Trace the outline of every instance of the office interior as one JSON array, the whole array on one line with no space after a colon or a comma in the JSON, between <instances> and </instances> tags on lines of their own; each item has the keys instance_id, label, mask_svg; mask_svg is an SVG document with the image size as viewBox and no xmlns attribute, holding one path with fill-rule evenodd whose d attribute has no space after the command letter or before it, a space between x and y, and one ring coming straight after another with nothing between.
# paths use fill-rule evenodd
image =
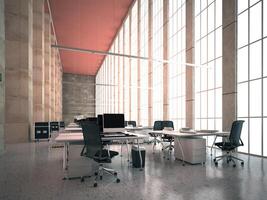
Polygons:
<instances>
[{"instance_id":1,"label":"office interior","mask_svg":"<svg viewBox=\"0 0 267 200\"><path fill-rule=\"evenodd\" d=\"M76 0L0 0L0 199L163 199L266 199L267 191L267 133L267 45L267 0L261 0ZM65 127L82 118L93 118L104 114L124 114L124 121L135 121L140 134L147 137L140 139L140 147L145 153L143 168L133 167L134 150L137 146L135 141L124 142L113 141L108 147L118 153L108 165L117 171L120 182L114 181L112 177L105 174L94 188L94 176L83 181L77 180L63 180L64 174L62 167L64 149L63 144L56 141L60 131L51 132L46 139L37 139L35 131L36 123L41 122L57 122L60 130L60 122L64 122ZM225 154L227 150L214 145L214 141L223 143L228 139L215 134L203 136L205 152L203 162L193 164L177 158L181 140L178 135L171 135L174 147L170 149L162 148L169 143L154 142L151 133L156 121L172 121L174 131L191 130L230 132L233 124L236 120L244 121L240 138L243 144L230 150L234 156L243 160L243 165L237 160L234 167L230 157L216 162L213 158ZM77 176L89 175L97 167L97 163L85 156L80 155L83 145L70 145L68 152L68 173ZM157 139L162 140L161 135L156 135Z\"/></svg>"}]
</instances>

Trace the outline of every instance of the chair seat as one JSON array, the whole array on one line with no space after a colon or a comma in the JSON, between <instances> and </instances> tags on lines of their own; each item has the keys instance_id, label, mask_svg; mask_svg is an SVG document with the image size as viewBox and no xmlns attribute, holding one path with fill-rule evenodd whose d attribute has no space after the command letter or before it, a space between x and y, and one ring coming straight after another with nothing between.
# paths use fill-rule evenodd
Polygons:
<instances>
[{"instance_id":1,"label":"chair seat","mask_svg":"<svg viewBox=\"0 0 267 200\"><path fill-rule=\"evenodd\" d=\"M229 151L234 150L237 146L234 145L229 142L218 142L214 144L216 145L216 146L223 150Z\"/></svg>"},{"instance_id":2,"label":"chair seat","mask_svg":"<svg viewBox=\"0 0 267 200\"><path fill-rule=\"evenodd\" d=\"M163 135L162 138L163 141L166 142L173 142L174 140L175 139L171 136Z\"/></svg>"},{"instance_id":3,"label":"chair seat","mask_svg":"<svg viewBox=\"0 0 267 200\"><path fill-rule=\"evenodd\" d=\"M103 148L101 157L99 157L100 151L99 151L95 154L94 161L103 163L111 163L111 159L115 156L117 156L119 153L115 151L107 151L109 150L104 149ZM108 153L109 152L109 155Z\"/></svg>"}]
</instances>

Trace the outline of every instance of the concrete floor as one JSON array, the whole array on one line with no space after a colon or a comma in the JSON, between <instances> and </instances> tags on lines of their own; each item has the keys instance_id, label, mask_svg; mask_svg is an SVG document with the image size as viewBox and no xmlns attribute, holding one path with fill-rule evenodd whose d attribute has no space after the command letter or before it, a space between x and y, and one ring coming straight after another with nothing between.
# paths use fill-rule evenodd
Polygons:
<instances>
[{"instance_id":1,"label":"concrete floor","mask_svg":"<svg viewBox=\"0 0 267 200\"><path fill-rule=\"evenodd\" d=\"M217 168L213 165L211 156L207 152L207 161L205 166L197 165L190 165L182 166L180 161L170 160L163 159L163 155L158 148L155 154L152 154L152 145L145 145L147 152L145 171L140 171L129 166L126 154L122 157L118 156L113 159L112 167L118 170L121 183L113 183L112 177L104 176L103 180L99 183L97 188L93 188L93 179L87 179L83 184L79 180L63 181L62 160L62 148L49 148L49 142L41 142L39 143L28 143L24 144L8 145L6 154L0 158L0 199L24 200L25 199L62 199L66 200L83 199L105 200L109 199L124 200L139 200L143 199L158 200L162 199L166 200L179 199L189 200L194 199L239 199L254 200L267 199L267 159L244 155L238 155L245 160L245 164L243 168L238 164L236 168L220 163ZM81 146L71 146L70 165L70 175L82 175L86 174L92 170L92 162L85 158L79 156ZM120 146L114 145L111 149L120 150Z\"/></svg>"}]
</instances>

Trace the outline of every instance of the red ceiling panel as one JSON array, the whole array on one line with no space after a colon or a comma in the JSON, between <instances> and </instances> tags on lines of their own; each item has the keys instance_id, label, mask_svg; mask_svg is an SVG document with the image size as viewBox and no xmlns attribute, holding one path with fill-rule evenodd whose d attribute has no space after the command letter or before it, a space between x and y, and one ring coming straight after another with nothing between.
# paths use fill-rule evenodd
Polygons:
<instances>
[{"instance_id":1,"label":"red ceiling panel","mask_svg":"<svg viewBox=\"0 0 267 200\"><path fill-rule=\"evenodd\" d=\"M134 0L50 0L50 3L52 15L56 32L58 44L60 45L78 48L104 51L108 50L118 30L127 14L129 8ZM60 50L60 54L64 72L70 73L90 75L95 75L105 56Z\"/></svg>"}]
</instances>

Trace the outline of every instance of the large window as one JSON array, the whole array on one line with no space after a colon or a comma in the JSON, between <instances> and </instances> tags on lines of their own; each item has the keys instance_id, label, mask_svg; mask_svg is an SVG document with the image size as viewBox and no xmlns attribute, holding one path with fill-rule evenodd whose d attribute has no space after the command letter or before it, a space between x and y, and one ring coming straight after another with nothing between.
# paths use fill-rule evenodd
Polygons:
<instances>
[{"instance_id":1,"label":"large window","mask_svg":"<svg viewBox=\"0 0 267 200\"><path fill-rule=\"evenodd\" d=\"M239 148L239 151L257 155L267 156L267 134L265 134L267 130L267 108L263 102L267 102L267 61L266 57L267 51L267 1L260 0L238 0L238 39L237 44L238 48L237 52L238 58L237 75L237 90L238 94L237 107L237 114L239 119L245 120L241 136L244 142L244 146Z\"/></svg>"},{"instance_id":2,"label":"large window","mask_svg":"<svg viewBox=\"0 0 267 200\"><path fill-rule=\"evenodd\" d=\"M130 120L130 79L131 72L130 74L130 59L125 57L124 60L124 108L125 120ZM129 17L128 17L125 22L124 25L124 54L130 54L130 32L129 27L130 29Z\"/></svg>"},{"instance_id":3,"label":"large window","mask_svg":"<svg viewBox=\"0 0 267 200\"><path fill-rule=\"evenodd\" d=\"M138 111L138 106L137 102L138 96L137 82L138 70L138 60L136 59L131 59L131 75L130 73L131 79L131 87L130 85L131 91L131 114L130 119L136 121L137 121L138 117L137 113ZM131 45L131 55L133 55L137 56L138 54L138 44L137 46L138 40L138 1L136 1L131 11L131 31L130 35Z\"/></svg>"},{"instance_id":4,"label":"large window","mask_svg":"<svg viewBox=\"0 0 267 200\"><path fill-rule=\"evenodd\" d=\"M168 77L169 81L169 119L173 121L175 129L178 129L185 126L185 65L182 63L185 63L185 4L185 0L178 1L176 0L169 0L169 33L168 37L169 57L170 62L169 67L169 72Z\"/></svg>"},{"instance_id":5,"label":"large window","mask_svg":"<svg viewBox=\"0 0 267 200\"><path fill-rule=\"evenodd\" d=\"M148 61L144 60L140 60L140 120L139 124L146 126L148 125L148 89L149 91L148 84ZM148 0L143 0L141 1L140 10L140 22L139 20L140 26L140 56L147 57L148 57Z\"/></svg>"},{"instance_id":6,"label":"large window","mask_svg":"<svg viewBox=\"0 0 267 200\"><path fill-rule=\"evenodd\" d=\"M195 129L215 129L222 130L222 0L200 0L195 2L195 63L200 66L195 68ZM208 136L208 144L211 145L214 139Z\"/></svg>"},{"instance_id":7,"label":"large window","mask_svg":"<svg viewBox=\"0 0 267 200\"><path fill-rule=\"evenodd\" d=\"M153 36L152 41L153 50L152 51L152 55L154 59L163 60L163 0L154 0L153 3L153 19L152 32ZM162 120L163 118L163 64L160 62L153 62L153 85L153 93L153 121L158 120Z\"/></svg>"}]
</instances>

